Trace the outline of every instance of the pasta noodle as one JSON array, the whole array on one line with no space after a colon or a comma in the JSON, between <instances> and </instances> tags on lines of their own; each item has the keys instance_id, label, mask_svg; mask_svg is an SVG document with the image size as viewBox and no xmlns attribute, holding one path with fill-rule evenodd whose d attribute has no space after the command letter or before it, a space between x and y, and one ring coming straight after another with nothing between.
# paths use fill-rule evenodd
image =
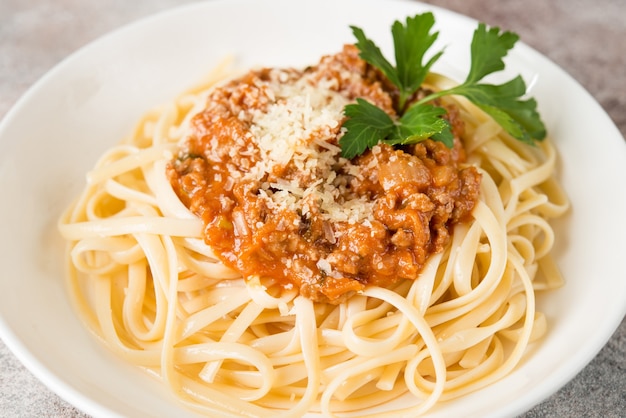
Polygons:
<instances>
[{"instance_id":1,"label":"pasta noodle","mask_svg":"<svg viewBox=\"0 0 626 418\"><path fill-rule=\"evenodd\" d=\"M297 289L278 291L265 281L246 281L220 262L203 240L203 222L179 201L166 175L166 167L184 136L191 117L203 108L208 89L227 74L223 65L204 86L180 96L174 103L146 114L130 137L108 151L88 174L86 187L61 218L58 229L67 241L68 286L78 311L90 329L118 356L159 376L188 408L213 416L301 416L311 410L333 417L349 411L363 411L408 395L414 398L413 405L375 416L418 416L440 402L457 398L497 381L515 368L529 344L546 333L546 318L535 307L535 292L559 287L563 281L550 254L555 238L548 220L563 215L569 203L554 177L557 154L549 139L532 147L510 138L499 126L467 101L455 98L466 126L465 145L469 163L479 167L482 177L480 196L469 223L457 225L447 249L430 257L418 280L398 282L390 289L373 286L339 304L316 303L299 295ZM438 89L451 81L432 73L426 82Z\"/></svg>"}]
</instances>

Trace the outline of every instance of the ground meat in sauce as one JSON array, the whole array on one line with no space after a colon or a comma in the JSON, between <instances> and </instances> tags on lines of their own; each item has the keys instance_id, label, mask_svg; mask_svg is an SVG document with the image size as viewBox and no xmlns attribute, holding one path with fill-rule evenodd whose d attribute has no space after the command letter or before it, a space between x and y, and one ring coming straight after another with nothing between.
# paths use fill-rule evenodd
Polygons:
<instances>
[{"instance_id":1,"label":"ground meat in sauce","mask_svg":"<svg viewBox=\"0 0 626 418\"><path fill-rule=\"evenodd\" d=\"M402 279L416 279L430 254L441 251L449 241L454 224L468 220L479 193L480 175L473 166L462 167L465 157L461 140L463 125L454 107L447 108L455 139L454 147L449 149L441 143L429 140L400 149L379 145L350 161L340 158L337 143L342 134L342 106L358 97L364 97L394 116L393 104L397 94L382 75L359 58L357 49L349 44L339 54L323 57L318 65L302 70L266 69L251 71L242 77L215 88L208 98L206 109L193 117L190 134L178 156L168 167L168 176L175 191L184 204L205 221L205 240L224 263L240 271L245 278L259 276L287 288L296 287L302 295L319 302L339 303L368 284L388 286ZM273 137L274 119L289 121L289 129Z\"/></svg>"}]
</instances>

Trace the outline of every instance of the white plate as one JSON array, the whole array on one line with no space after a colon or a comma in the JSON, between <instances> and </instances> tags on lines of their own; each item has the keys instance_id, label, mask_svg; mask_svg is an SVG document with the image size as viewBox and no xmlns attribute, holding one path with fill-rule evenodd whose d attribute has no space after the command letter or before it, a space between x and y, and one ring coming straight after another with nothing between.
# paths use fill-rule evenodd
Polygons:
<instances>
[{"instance_id":1,"label":"white plate","mask_svg":"<svg viewBox=\"0 0 626 418\"><path fill-rule=\"evenodd\" d=\"M393 21L426 10L435 10L441 45L449 45L436 70L460 79L466 74L468 44L476 22L453 13L414 2L362 0L301 2L290 0L217 0L172 10L141 21L110 34L69 57L36 83L20 100L0 125L0 229L2 233L0 244L0 336L23 363L50 388L72 404L94 416L156 417L189 416L157 382L108 353L86 332L69 305L63 284L62 245L55 224L60 212L83 186L85 173L101 153L128 133L144 111L170 100L197 81L224 56L234 53L241 66L303 65L316 62L321 55L338 51L344 43L353 41L348 24L358 24L388 52L391 43L389 27ZM626 145L613 123L589 94L554 64L524 44L519 44L508 59L507 78L520 72L530 83L550 132L561 154L559 176L573 204L570 214L556 225L558 242L557 256L567 282L566 287L539 298L540 307L547 315L551 329L543 341L532 348L515 372L485 390L434 408L431 416L499 417L520 414L563 386L597 354L626 314L626 283L622 237L626 231Z\"/></svg>"}]
</instances>

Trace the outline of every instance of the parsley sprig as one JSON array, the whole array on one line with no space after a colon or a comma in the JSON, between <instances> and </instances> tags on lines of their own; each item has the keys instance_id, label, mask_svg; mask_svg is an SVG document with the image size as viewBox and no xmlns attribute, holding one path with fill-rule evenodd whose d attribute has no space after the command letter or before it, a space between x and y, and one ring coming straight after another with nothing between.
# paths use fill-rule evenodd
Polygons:
<instances>
[{"instance_id":1,"label":"parsley sprig","mask_svg":"<svg viewBox=\"0 0 626 418\"><path fill-rule=\"evenodd\" d=\"M428 138L442 142L451 148L453 137L448 121L444 119L445 109L432 103L435 99L448 95L462 95L488 114L512 136L526 143L544 139L546 132L545 127L537 111L537 102L533 99L521 99L526 93L526 84L520 75L500 85L480 83L487 75L503 70L505 66L503 59L519 39L517 34L510 32L501 32L498 27L489 28L481 22L474 32L471 44L471 62L469 72L464 82L454 87L436 92L417 100L413 97L424 81L433 64L442 56L444 50L436 51L428 60L425 56L438 37L438 32L432 32L435 21L433 14L428 12L406 19L406 24L396 21L392 26L396 67L386 59L377 45L366 37L362 29L351 26L362 59L380 70L399 91L395 107L398 117L394 119L383 110L361 98L356 98L356 103L347 105L343 111L347 118L344 125L346 132L339 142L343 157L350 159L381 142L393 145L403 145L416 143Z\"/></svg>"}]
</instances>

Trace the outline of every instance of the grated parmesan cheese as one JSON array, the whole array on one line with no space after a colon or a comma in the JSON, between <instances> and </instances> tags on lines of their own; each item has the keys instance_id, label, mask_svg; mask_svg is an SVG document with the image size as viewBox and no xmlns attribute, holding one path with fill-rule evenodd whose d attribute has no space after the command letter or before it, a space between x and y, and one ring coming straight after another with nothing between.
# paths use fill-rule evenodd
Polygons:
<instances>
[{"instance_id":1,"label":"grated parmesan cheese","mask_svg":"<svg viewBox=\"0 0 626 418\"><path fill-rule=\"evenodd\" d=\"M251 121L249 132L257 148L232 148L229 153L239 155L240 167L246 171L241 180L260 184L258 195L265 200L267 207L272 210L282 210L297 211L305 215L311 211L309 201L320 202L319 209L323 218L332 221L345 221L353 223L371 218L373 203L362 197L352 196L347 188L345 179L338 179L337 165L340 164L345 176L359 176L359 168L339 156L341 151L336 142L343 118L343 108L350 100L335 90L336 80L313 80L311 76L298 77L294 81L287 72L277 69L272 71L269 82L258 86L266 95L269 103L266 107L250 109L250 115L240 113L239 119ZM281 176L286 171L292 175ZM257 155L252 164L252 155Z\"/></svg>"}]
</instances>

